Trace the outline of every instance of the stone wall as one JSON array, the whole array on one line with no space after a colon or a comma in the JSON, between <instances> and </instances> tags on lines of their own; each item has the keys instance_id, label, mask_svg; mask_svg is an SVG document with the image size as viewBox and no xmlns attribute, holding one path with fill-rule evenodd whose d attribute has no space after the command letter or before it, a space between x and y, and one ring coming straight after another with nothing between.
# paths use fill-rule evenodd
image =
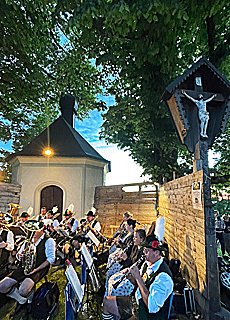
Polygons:
<instances>
[{"instance_id":1,"label":"stone wall","mask_svg":"<svg viewBox=\"0 0 230 320\"><path fill-rule=\"evenodd\" d=\"M159 205L160 215L164 215L166 223L165 237L169 246L170 258L179 258L181 261L181 267L184 276L188 282L195 290L196 298L202 305L201 298L205 295L206 279L206 268L205 245L204 214L204 210L197 210L192 207L192 183L198 181L203 181L203 171L199 171L172 181L163 185L161 188L159 196Z\"/></svg>"},{"instance_id":2,"label":"stone wall","mask_svg":"<svg viewBox=\"0 0 230 320\"><path fill-rule=\"evenodd\" d=\"M21 185L16 184L2 183L0 181L0 211L5 212L10 209L9 204L10 203L19 204L20 200Z\"/></svg>"},{"instance_id":3,"label":"stone wall","mask_svg":"<svg viewBox=\"0 0 230 320\"><path fill-rule=\"evenodd\" d=\"M95 189L94 206L97 210L98 219L102 225L104 229L103 234L106 236L111 236L111 230L110 226L119 226L122 220L124 212L129 211L133 214L133 219L136 219L139 223L143 224L147 224L148 229L152 222L156 220L156 212L155 208L156 198L156 190L152 191L146 191L145 186L153 185L153 183L140 183L138 184L120 185L110 186L96 187ZM136 192L128 192L123 189L128 187L136 187L140 190Z\"/></svg>"}]
</instances>

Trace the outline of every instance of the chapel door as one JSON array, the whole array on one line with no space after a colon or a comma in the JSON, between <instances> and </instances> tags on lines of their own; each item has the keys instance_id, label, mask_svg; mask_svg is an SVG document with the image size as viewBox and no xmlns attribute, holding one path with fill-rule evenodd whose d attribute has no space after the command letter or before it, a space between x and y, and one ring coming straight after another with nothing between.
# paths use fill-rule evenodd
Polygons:
<instances>
[{"instance_id":1,"label":"chapel door","mask_svg":"<svg viewBox=\"0 0 230 320\"><path fill-rule=\"evenodd\" d=\"M63 193L62 189L54 185L52 185L42 189L41 194L41 207L45 206L47 209L47 211L52 209L55 206L57 206L59 210L57 211L60 212L62 215L63 199ZM61 214L58 218L59 221L61 218Z\"/></svg>"}]
</instances>

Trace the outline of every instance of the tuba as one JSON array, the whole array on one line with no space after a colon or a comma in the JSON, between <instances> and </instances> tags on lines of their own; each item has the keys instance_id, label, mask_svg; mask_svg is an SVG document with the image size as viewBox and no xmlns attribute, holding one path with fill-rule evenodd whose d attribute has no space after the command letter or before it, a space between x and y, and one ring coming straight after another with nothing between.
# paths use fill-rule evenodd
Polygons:
<instances>
[{"instance_id":1,"label":"tuba","mask_svg":"<svg viewBox=\"0 0 230 320\"><path fill-rule=\"evenodd\" d=\"M13 216L20 210L18 209L23 207L17 204L11 203L9 203L10 208L10 212L9 212L11 216Z\"/></svg>"},{"instance_id":2,"label":"tuba","mask_svg":"<svg viewBox=\"0 0 230 320\"><path fill-rule=\"evenodd\" d=\"M35 267L36 261L36 246L32 243L32 239L36 231L40 231L44 228L44 223L40 221L34 220L29 220L24 222L24 228L28 230L28 238L24 241L25 245L22 256L21 261L22 268L23 268L26 274L32 272Z\"/></svg>"}]
</instances>

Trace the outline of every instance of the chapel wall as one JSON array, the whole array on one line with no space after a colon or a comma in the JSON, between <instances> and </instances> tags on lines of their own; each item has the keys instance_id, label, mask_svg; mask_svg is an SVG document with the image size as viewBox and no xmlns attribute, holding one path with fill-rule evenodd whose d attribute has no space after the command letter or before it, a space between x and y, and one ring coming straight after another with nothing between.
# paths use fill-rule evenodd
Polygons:
<instances>
[{"instance_id":1,"label":"chapel wall","mask_svg":"<svg viewBox=\"0 0 230 320\"><path fill-rule=\"evenodd\" d=\"M192 203L192 186L193 182L203 181L203 171L199 171L194 173L169 182L162 186L159 195L159 214L165 217L165 238L169 246L170 259L173 258L178 258L181 262L181 268L183 275L187 281L195 290L196 297L199 301L199 305L205 303L206 272L205 242L204 215L204 208L201 210L194 209Z\"/></svg>"},{"instance_id":2,"label":"chapel wall","mask_svg":"<svg viewBox=\"0 0 230 320\"><path fill-rule=\"evenodd\" d=\"M104 229L103 234L107 237L112 235L113 230L110 226L119 226L122 220L124 212L129 211L133 214L133 218L142 224L148 224L147 225L148 230L152 222L156 220L156 212L155 208L156 200L156 190L150 191L145 190L145 186L154 185L151 183L139 183L135 184L129 185L124 185L104 186L95 188L94 206L97 210L98 219L102 225ZM132 192L124 191L124 188L131 187L138 187L140 191ZM137 228L142 228L141 224L139 227L137 223Z\"/></svg>"}]
</instances>

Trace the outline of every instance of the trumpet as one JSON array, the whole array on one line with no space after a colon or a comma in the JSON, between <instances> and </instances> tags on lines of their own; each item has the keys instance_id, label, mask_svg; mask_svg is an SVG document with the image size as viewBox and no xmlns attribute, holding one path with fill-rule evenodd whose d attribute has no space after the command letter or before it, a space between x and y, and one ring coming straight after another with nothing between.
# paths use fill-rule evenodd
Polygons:
<instances>
[{"instance_id":1,"label":"trumpet","mask_svg":"<svg viewBox=\"0 0 230 320\"><path fill-rule=\"evenodd\" d=\"M82 231L85 231L85 233L90 225L91 227L91 225L98 217L99 216L95 216L90 222L86 223L85 222L87 221L85 221L78 226L77 229L79 231L81 231L83 228L84 230Z\"/></svg>"},{"instance_id":2,"label":"trumpet","mask_svg":"<svg viewBox=\"0 0 230 320\"><path fill-rule=\"evenodd\" d=\"M113 288L116 290L119 285L123 280L127 278L128 275L130 275L130 271L129 271L125 273L124 273L118 281L113 284ZM143 254L140 259L133 264L133 266L137 266L138 268L139 270L140 268L144 262L146 257L145 256L144 254Z\"/></svg>"}]
</instances>

